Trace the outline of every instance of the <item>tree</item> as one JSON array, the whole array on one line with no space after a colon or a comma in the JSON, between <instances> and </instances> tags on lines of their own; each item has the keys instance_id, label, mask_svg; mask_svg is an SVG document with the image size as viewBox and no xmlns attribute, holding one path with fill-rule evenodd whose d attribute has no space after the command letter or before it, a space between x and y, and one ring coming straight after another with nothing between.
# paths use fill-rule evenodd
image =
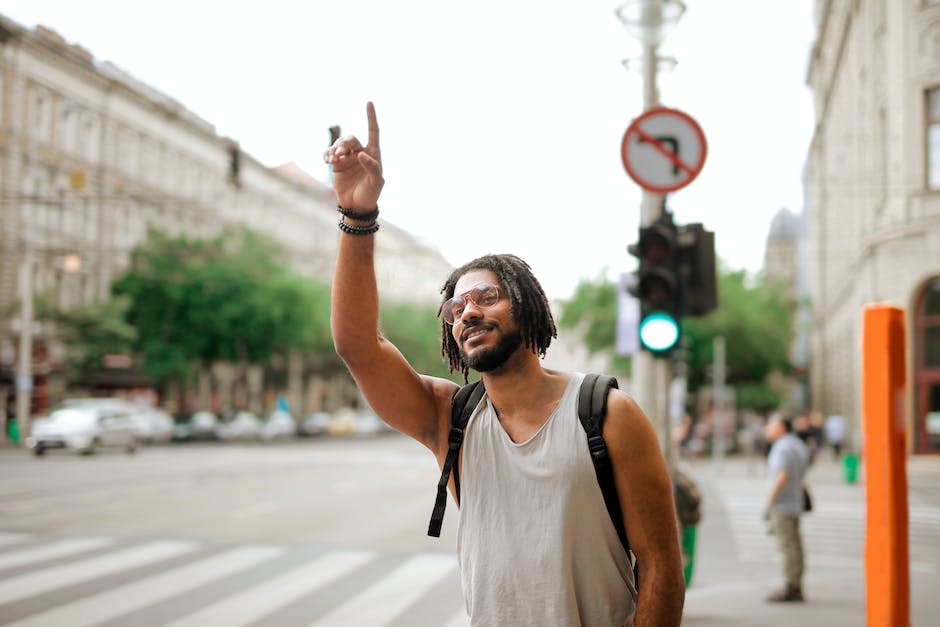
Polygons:
<instances>
[{"instance_id":1,"label":"tree","mask_svg":"<svg viewBox=\"0 0 940 627\"><path fill-rule=\"evenodd\" d=\"M579 334L590 354L601 353L611 354L612 367L615 372L629 375L631 371L631 358L615 354L617 314L618 285L608 279L606 273L602 273L599 277L593 280L583 280L579 282L572 297L563 304L558 324L561 328L573 330Z\"/></svg>"},{"instance_id":2,"label":"tree","mask_svg":"<svg viewBox=\"0 0 940 627\"><path fill-rule=\"evenodd\" d=\"M212 239L192 239L152 232L147 242L134 251L130 270L112 286L113 293L130 299L127 319L138 331L137 349L142 355L145 369L158 378L185 376L194 360L206 365L219 360L259 364L267 363L274 353L295 349L326 350L329 346L328 287L292 273L280 259L281 252L272 241L250 231L227 231Z\"/></svg>"},{"instance_id":3,"label":"tree","mask_svg":"<svg viewBox=\"0 0 940 627\"><path fill-rule=\"evenodd\" d=\"M713 341L718 335L726 338L727 383L737 386L739 403L746 403L748 407L764 408L778 398L765 384L766 376L774 371L789 372L791 367L788 356L793 331L791 315L783 289L750 283L748 276L744 271L733 272L722 269L719 274L719 307L707 316L700 318L684 318L681 323L683 335L688 343L688 380L690 389L695 390L709 382L709 373L713 358ZM564 302L559 324L563 327L578 330L588 350L613 353L616 329L617 285L603 275L597 279L580 282L570 300Z\"/></svg>"},{"instance_id":4,"label":"tree","mask_svg":"<svg viewBox=\"0 0 940 627\"><path fill-rule=\"evenodd\" d=\"M399 350L418 372L450 379L462 384L462 376L451 374L441 352L441 321L436 312L436 307L401 303L388 303L383 305L380 311L380 324L383 333Z\"/></svg>"},{"instance_id":5,"label":"tree","mask_svg":"<svg viewBox=\"0 0 940 627\"><path fill-rule=\"evenodd\" d=\"M112 354L130 354L137 338L136 330L124 319L131 303L127 297L115 297L102 302L92 304L82 308L70 311L52 310L48 314L61 332L61 336L68 348L66 365L70 378L100 369L105 355Z\"/></svg>"}]
</instances>

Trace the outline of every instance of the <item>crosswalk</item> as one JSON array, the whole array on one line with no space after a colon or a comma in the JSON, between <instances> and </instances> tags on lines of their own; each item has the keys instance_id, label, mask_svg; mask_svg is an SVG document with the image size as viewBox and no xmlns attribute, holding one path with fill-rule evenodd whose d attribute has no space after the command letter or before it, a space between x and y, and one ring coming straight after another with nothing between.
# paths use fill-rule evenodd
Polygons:
<instances>
[{"instance_id":1,"label":"crosswalk","mask_svg":"<svg viewBox=\"0 0 940 627\"><path fill-rule=\"evenodd\" d=\"M458 582L455 556L443 553L390 554L317 545L235 544L172 538L62 537L0 531L0 624L21 627L79 627L131 625L138 627L257 627L268 625L281 627L430 626L464 627L468 624Z\"/></svg>"},{"instance_id":2,"label":"crosswalk","mask_svg":"<svg viewBox=\"0 0 940 627\"><path fill-rule=\"evenodd\" d=\"M812 486L814 498L814 510L800 518L806 562L812 567L859 569L864 567L865 521L864 488L860 486L828 485ZM724 476L713 480L713 486L731 526L737 556L741 561L758 563L779 562L781 558L774 536L770 533L762 515L766 497L766 484L747 477ZM908 531L912 573L940 574L940 545L937 541L937 530L940 526L940 506L913 500L909 504L909 527Z\"/></svg>"}]
</instances>

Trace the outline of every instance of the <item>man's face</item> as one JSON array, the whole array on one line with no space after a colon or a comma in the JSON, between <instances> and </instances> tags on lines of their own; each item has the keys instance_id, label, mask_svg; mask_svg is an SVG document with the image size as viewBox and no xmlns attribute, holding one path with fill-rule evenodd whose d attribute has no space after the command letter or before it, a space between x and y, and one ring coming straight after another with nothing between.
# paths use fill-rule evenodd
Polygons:
<instances>
[{"instance_id":1,"label":"man's face","mask_svg":"<svg viewBox=\"0 0 940 627\"><path fill-rule=\"evenodd\" d=\"M767 424L765 430L765 435L768 441L773 442L785 432L784 424L778 419L771 419Z\"/></svg>"},{"instance_id":2,"label":"man's face","mask_svg":"<svg viewBox=\"0 0 940 627\"><path fill-rule=\"evenodd\" d=\"M465 302L461 315L454 320L451 331L460 351L461 360L470 368L479 372L490 372L504 365L511 355L517 351L522 344L521 333L512 319L510 302L508 296L500 285L496 276L492 271L480 269L467 272L458 280L454 292L455 296L463 296ZM479 284L489 284L497 286L499 293L499 298L495 304L482 307L474 303L467 295Z\"/></svg>"}]
</instances>

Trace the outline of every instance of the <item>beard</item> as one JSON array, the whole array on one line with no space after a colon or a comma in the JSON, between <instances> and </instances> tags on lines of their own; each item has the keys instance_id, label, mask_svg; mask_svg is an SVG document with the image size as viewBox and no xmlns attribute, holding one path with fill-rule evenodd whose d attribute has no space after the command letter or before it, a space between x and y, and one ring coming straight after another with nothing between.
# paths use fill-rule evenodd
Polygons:
<instances>
[{"instance_id":1,"label":"beard","mask_svg":"<svg viewBox=\"0 0 940 627\"><path fill-rule=\"evenodd\" d=\"M479 350L469 356L461 347L459 352L461 361L468 367L478 372L490 372L499 368L505 364L509 358L522 344L521 332L517 329L503 336L495 346Z\"/></svg>"}]
</instances>

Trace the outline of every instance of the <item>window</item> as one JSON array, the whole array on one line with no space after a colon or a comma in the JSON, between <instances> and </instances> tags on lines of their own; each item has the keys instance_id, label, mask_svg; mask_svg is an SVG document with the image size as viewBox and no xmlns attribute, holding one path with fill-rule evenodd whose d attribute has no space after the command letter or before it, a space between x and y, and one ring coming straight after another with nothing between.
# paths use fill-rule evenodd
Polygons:
<instances>
[{"instance_id":1,"label":"window","mask_svg":"<svg viewBox=\"0 0 940 627\"><path fill-rule=\"evenodd\" d=\"M933 88L927 92L927 184L929 190L940 190L940 88Z\"/></svg>"},{"instance_id":2,"label":"window","mask_svg":"<svg viewBox=\"0 0 940 627\"><path fill-rule=\"evenodd\" d=\"M33 137L38 140L44 142L49 142L51 127L51 99L45 91L40 88L34 88L32 93L31 104L29 114L31 122L31 129Z\"/></svg>"}]
</instances>

